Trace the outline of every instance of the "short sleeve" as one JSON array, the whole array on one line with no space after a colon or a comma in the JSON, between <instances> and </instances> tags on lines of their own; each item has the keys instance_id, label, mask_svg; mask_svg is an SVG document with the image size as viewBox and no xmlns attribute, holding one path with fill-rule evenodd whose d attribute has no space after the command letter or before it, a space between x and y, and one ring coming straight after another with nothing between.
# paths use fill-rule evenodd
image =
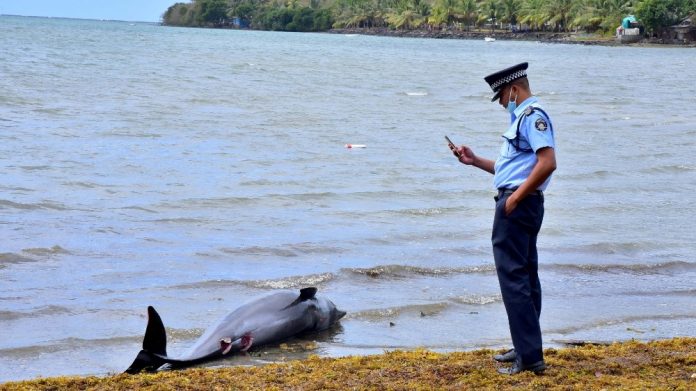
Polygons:
<instances>
[{"instance_id":1,"label":"short sleeve","mask_svg":"<svg viewBox=\"0 0 696 391\"><path fill-rule=\"evenodd\" d=\"M521 127L521 131L535 153L542 148L549 147L554 148L555 146L553 130L551 122L546 116L535 110L535 111L524 119L524 126Z\"/></svg>"}]
</instances>

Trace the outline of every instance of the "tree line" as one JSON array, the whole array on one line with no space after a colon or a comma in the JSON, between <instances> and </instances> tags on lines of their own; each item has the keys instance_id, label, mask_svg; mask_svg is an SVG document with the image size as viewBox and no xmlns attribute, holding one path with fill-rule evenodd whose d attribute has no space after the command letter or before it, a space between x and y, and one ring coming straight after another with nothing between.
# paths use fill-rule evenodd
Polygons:
<instances>
[{"instance_id":1,"label":"tree line","mask_svg":"<svg viewBox=\"0 0 696 391\"><path fill-rule=\"evenodd\" d=\"M583 31L591 33L612 34L624 16L634 14L648 33L660 35L689 15L696 13L696 0L195 0L187 3L177 3L170 6L162 16L164 25L182 26L217 27L231 26L265 30L296 31L324 31L334 28L371 28L375 27L395 29L456 29L461 30L484 29L502 29L516 31L553 31L558 32Z\"/></svg>"}]
</instances>

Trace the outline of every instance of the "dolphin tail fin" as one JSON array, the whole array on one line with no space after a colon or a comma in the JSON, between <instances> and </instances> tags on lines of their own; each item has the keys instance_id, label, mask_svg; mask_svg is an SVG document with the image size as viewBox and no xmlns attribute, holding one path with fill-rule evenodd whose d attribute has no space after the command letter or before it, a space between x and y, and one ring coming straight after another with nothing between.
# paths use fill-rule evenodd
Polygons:
<instances>
[{"instance_id":1,"label":"dolphin tail fin","mask_svg":"<svg viewBox=\"0 0 696 391\"><path fill-rule=\"evenodd\" d=\"M143 371L154 372L163 365L167 363L167 360L157 355L152 353L145 350L141 350L136 357L132 364L126 369L124 373L131 374L137 374Z\"/></svg>"},{"instance_id":2,"label":"dolphin tail fin","mask_svg":"<svg viewBox=\"0 0 696 391\"><path fill-rule=\"evenodd\" d=\"M162 321L159 315L152 306L148 306L148 322L143 341L142 350L139 352L134 361L124 373L135 374L145 370L149 372L153 372L162 365L168 362L166 350L166 332Z\"/></svg>"}]
</instances>

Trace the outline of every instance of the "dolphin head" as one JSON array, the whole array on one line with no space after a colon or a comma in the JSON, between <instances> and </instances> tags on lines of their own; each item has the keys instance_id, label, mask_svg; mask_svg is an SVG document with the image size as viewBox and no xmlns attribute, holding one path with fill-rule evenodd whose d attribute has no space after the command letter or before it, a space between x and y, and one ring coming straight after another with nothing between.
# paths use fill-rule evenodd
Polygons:
<instances>
[{"instance_id":1,"label":"dolphin head","mask_svg":"<svg viewBox=\"0 0 696 391\"><path fill-rule=\"evenodd\" d=\"M330 300L326 298L322 297L316 297L316 307L318 311L319 316L318 321L316 326L316 330L323 330L327 329L334 324L339 320L346 315L346 312L341 310L337 309L334 303Z\"/></svg>"}]
</instances>

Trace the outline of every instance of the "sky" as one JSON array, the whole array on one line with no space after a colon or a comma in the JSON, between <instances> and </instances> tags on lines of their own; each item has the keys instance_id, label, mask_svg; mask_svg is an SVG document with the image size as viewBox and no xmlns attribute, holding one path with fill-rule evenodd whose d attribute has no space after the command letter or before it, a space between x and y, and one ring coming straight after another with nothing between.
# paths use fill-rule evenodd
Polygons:
<instances>
[{"instance_id":1,"label":"sky","mask_svg":"<svg viewBox=\"0 0 696 391\"><path fill-rule=\"evenodd\" d=\"M168 7L178 2L189 2L189 0L0 0L0 14L11 15L55 17L62 17L86 19L98 19L133 21L160 22L162 14L166 11Z\"/></svg>"}]
</instances>

